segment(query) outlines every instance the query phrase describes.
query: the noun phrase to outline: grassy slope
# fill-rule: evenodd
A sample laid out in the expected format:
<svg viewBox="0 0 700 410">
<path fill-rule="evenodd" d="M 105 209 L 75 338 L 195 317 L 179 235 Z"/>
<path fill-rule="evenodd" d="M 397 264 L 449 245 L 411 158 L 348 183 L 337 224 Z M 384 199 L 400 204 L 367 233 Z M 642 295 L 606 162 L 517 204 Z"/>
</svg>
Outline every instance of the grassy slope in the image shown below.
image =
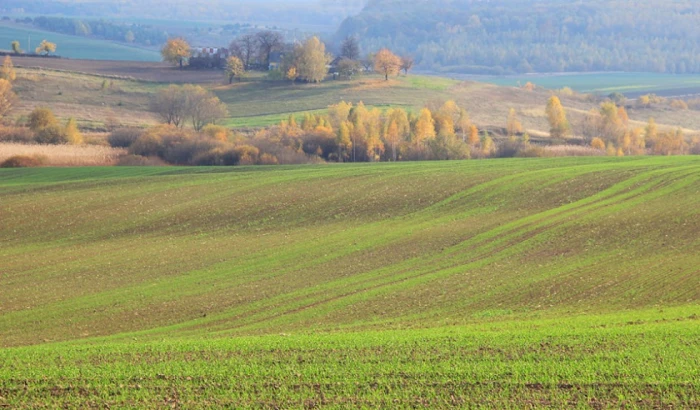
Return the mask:
<svg viewBox="0 0 700 410">
<path fill-rule="evenodd" d="M 147 50 L 106 41 L 62 34 L 33 29 L 22 28 L 0 24 L 0 48 L 9 49 L 10 43 L 15 40 L 20 41 L 22 47 L 26 52 L 28 36 L 31 36 L 32 48 L 37 47 L 43 38 L 57 44 L 57 54 L 63 57 L 79 59 L 110 60 L 160 61 L 160 54 L 156 51 Z"/>
<path fill-rule="evenodd" d="M 20 104 L 12 113 L 16 116 L 26 116 L 36 107 L 50 107 L 59 118 L 76 118 L 82 127 L 93 128 L 103 127 L 106 120 L 112 118 L 125 125 L 139 124 L 144 125 L 152 125 L 157 123 L 155 116 L 148 112 L 149 101 L 153 94 L 161 85 L 145 82 L 114 79 L 68 72 L 27 69 L 17 69 L 18 79 L 13 86 L 20 99 Z M 106 88 L 102 87 L 106 80 Z"/>
<path fill-rule="evenodd" d="M 620 160 L 525 160 L 454 163 L 209 170 L 165 169 L 2 170 L 3 212 L 0 227 L 4 303 L 0 334 L 5 345 L 78 338 L 171 326 L 164 333 L 198 334 L 202 330 L 246 334 L 358 325 L 366 327 L 413 323 L 424 325 L 463 323 L 483 315 L 527 315 L 538 311 L 553 314 L 697 303 L 698 291 L 696 280 L 698 261 L 698 158 Z"/>
<path fill-rule="evenodd" d="M 395 105 L 414 110 L 429 104 L 453 99 L 468 110 L 473 121 L 481 127 L 504 127 L 510 107 L 516 109 L 524 126 L 533 136 L 548 136 L 548 127 L 545 114 L 545 105 L 550 93 L 547 89 L 532 92 L 480 83 L 460 83 L 444 78 L 412 75 L 385 82 L 375 75 L 354 81 L 328 81 L 318 85 L 277 83 L 264 81 L 257 73 L 246 82 L 231 85 L 217 84 L 207 85 L 228 105 L 231 117 L 225 121 L 226 125 L 237 127 L 260 127 L 278 123 L 292 113 L 300 118 L 304 112 L 321 112 L 331 105 L 343 100 L 355 103 L 362 101 L 369 106 L 384 109 Z M 103 128 L 105 120 L 111 117 L 126 125 L 148 125 L 157 122 L 155 116 L 147 112 L 149 100 L 154 92 L 165 84 L 109 78 L 113 88 L 102 89 L 104 77 L 67 72 L 30 69 L 18 69 L 19 80 L 14 84 L 22 102 L 12 114 L 16 116 L 26 116 L 35 106 L 50 106 L 61 118 L 75 117 L 84 127 Z M 629 113 L 634 126 L 644 126 L 649 117 L 654 117 L 662 128 L 682 126 L 690 135 L 700 129 L 700 117 L 691 115 L 692 111 L 674 110 L 663 106 L 649 109 L 631 109 Z M 572 124 L 577 125 L 594 105 L 579 98 L 562 98 Z"/>
<path fill-rule="evenodd" d="M 692 157 L 663 158 L 519 160 L 226 169 L 132 168 L 0 170 L 0 231 L 1 287 L 0 340 L 3 346 L 50 344 L 0 351 L 0 404 L 85 406 L 94 401 L 125 405 L 193 404 L 300 407 L 310 404 L 432 406 L 469 403 L 505 407 L 602 403 L 608 406 L 673 404 L 684 408 L 697 404 L 699 309 L 700 160 Z M 283 333 L 295 336 L 249 336 Z"/>
<path fill-rule="evenodd" d="M 362 101 L 365 105 L 383 108 L 399 106 L 411 110 L 422 106 L 431 100 L 452 98 L 449 89 L 458 83 L 448 79 L 432 77 L 412 77 L 396 79 L 386 82 L 378 77 L 371 77 L 353 81 L 329 81 L 319 84 L 303 84 L 291 85 L 287 83 L 267 82 L 257 78 L 253 81 L 214 88 L 217 95 L 228 105 L 232 117 L 228 123 L 232 126 L 256 126 L 273 124 L 293 113 L 317 112 L 343 100 L 354 103 Z"/>
<path fill-rule="evenodd" d="M 654 93 L 676 95 L 695 93 L 700 85 L 700 76 L 691 74 L 687 75 L 660 74 L 654 73 L 584 73 L 568 74 L 564 73 L 548 75 L 544 74 L 522 75 L 501 77 L 476 76 L 472 77 L 486 82 L 504 86 L 514 86 L 531 82 L 545 88 L 554 89 L 569 87 L 579 92 L 586 93 L 597 93 L 605 95 L 615 92 L 620 92 L 633 97 L 647 93 Z"/>
</svg>

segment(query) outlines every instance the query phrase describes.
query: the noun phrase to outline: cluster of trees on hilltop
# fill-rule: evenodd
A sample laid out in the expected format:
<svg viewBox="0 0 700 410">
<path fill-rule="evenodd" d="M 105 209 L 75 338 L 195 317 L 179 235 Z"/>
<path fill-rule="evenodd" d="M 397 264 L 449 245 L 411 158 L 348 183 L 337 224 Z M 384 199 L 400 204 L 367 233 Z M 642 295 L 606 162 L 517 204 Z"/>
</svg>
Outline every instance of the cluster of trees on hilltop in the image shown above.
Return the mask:
<svg viewBox="0 0 700 410">
<path fill-rule="evenodd" d="M 690 0 L 591 0 L 574 2 L 554 0 L 492 0 L 488 2 L 477 0 L 373 0 L 360 15 L 346 19 L 337 33 L 338 40 L 354 34 L 362 39 L 362 47 L 369 52 L 387 46 L 403 54 L 413 54 L 420 68 L 432 70 L 492 74 L 535 72 L 617 71 L 641 71 L 667 73 L 700 73 L 700 58 L 695 51 L 700 45 L 700 27 L 697 23 L 700 12 L 700 3 Z"/>
<path fill-rule="evenodd" d="M 407 75 L 414 65 L 414 60 L 409 57 L 398 57 L 386 47 L 361 59 L 359 45 L 356 38 L 348 37 L 342 42 L 340 54 L 337 59 L 327 51 L 325 43 L 315 36 L 293 44 L 284 42 L 284 38 L 279 32 L 266 30 L 247 34 L 236 38 L 227 49 L 217 49 L 216 54 L 194 55 L 192 49 L 185 39 L 177 37 L 168 39 L 161 50 L 163 60 L 183 68 L 187 65 L 196 68 L 223 68 L 230 84 L 235 78 L 241 79 L 248 70 L 270 71 L 268 77 L 272 79 L 317 83 L 326 79 L 329 74 L 329 67 L 335 77 L 339 76 L 351 79 L 354 75 L 364 71 L 374 71 L 383 75 L 386 80 L 402 71 Z M 271 65 L 273 54 L 277 54 L 275 65 Z"/>
</svg>

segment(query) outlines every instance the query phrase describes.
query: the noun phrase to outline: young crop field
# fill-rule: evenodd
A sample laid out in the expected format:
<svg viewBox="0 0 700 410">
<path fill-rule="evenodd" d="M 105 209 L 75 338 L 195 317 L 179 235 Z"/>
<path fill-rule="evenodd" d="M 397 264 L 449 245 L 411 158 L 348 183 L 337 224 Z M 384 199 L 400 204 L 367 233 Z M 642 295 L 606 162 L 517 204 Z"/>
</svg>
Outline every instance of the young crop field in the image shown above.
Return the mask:
<svg viewBox="0 0 700 410">
<path fill-rule="evenodd" d="M 0 49 L 10 50 L 11 41 L 19 41 L 23 50 L 33 52 L 35 47 L 44 39 L 57 44 L 56 54 L 66 58 L 94 60 L 120 60 L 143 61 L 160 61 L 160 54 L 156 51 L 134 47 L 107 41 L 77 36 L 73 36 L 11 25 L 0 24 Z M 28 49 L 30 37 L 31 38 L 32 50 Z"/>
<path fill-rule="evenodd" d="M 700 353 L 700 159 L 696 157 L 639 157 L 488 160 L 455 162 L 220 168 L 156 168 L 0 169 L 0 408 L 97 407 L 375 408 L 468 407 L 695 408 L 699 403 Z"/>
<path fill-rule="evenodd" d="M 513 86 L 522 85 L 531 82 L 539 86 L 550 89 L 560 89 L 564 87 L 569 87 L 576 91 L 584 93 L 595 93 L 603 95 L 619 92 L 633 98 L 649 93 L 655 93 L 662 96 L 682 96 L 692 94 L 700 94 L 700 75 L 690 74 L 624 73 L 612 72 L 614 73 L 591 73 L 553 74 L 549 75 L 541 74 L 524 75 L 501 77 L 490 77 L 486 76 L 472 77 L 481 81 L 503 86 Z"/>
<path fill-rule="evenodd" d="M 216 87 L 214 90 L 221 100 L 227 104 L 232 117 L 231 124 L 238 125 L 271 125 L 291 114 L 299 115 L 304 113 L 325 110 L 329 106 L 344 101 L 357 104 L 361 101 L 368 106 L 376 106 L 383 109 L 400 106 L 409 109 L 422 106 L 432 100 L 443 101 L 454 97 L 447 91 L 458 83 L 448 79 L 428 77 L 404 77 L 386 82 L 378 76 L 369 76 L 355 81 L 335 80 L 317 84 L 299 84 L 293 85 L 286 82 L 270 82 L 258 77 L 244 83 Z"/>
</svg>

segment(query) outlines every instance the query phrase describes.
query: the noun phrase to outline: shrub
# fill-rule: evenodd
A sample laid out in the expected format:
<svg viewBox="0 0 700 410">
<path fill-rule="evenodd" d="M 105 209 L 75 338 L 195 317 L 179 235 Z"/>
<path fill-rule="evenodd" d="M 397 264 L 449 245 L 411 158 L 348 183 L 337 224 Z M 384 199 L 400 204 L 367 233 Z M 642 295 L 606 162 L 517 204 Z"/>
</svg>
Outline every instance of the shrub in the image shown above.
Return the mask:
<svg viewBox="0 0 700 410">
<path fill-rule="evenodd" d="M 520 158 L 533 158 L 546 157 L 551 156 L 543 147 L 534 145 L 528 145 L 527 147 L 518 151 L 516 156 Z"/>
<path fill-rule="evenodd" d="M 75 145 L 79 145 L 83 143 L 84 140 L 82 135 L 77 126 L 77 122 L 71 117 L 67 122 L 64 131 L 66 137 L 67 143 Z"/>
<path fill-rule="evenodd" d="M 591 141 L 591 147 L 595 149 L 601 150 L 605 150 L 606 149 L 606 145 L 604 141 L 601 138 L 597 137 Z"/>
<path fill-rule="evenodd" d="M 234 155 L 237 156 L 237 160 L 234 165 L 254 165 L 258 163 L 260 152 L 256 147 L 249 145 L 243 145 L 237 147 L 233 149 Z"/>
<path fill-rule="evenodd" d="M 573 90 L 569 87 L 563 87 L 563 88 L 559 90 L 559 94 L 563 96 L 572 96 L 575 94 Z"/>
<path fill-rule="evenodd" d="M 528 144 L 517 140 L 509 140 L 499 144 L 494 155 L 497 158 L 512 158 L 517 156 L 519 152 L 528 148 Z"/>
<path fill-rule="evenodd" d="M 262 165 L 278 165 L 279 161 L 277 157 L 273 155 L 265 153 L 260 156 L 259 164 Z"/>
<path fill-rule="evenodd" d="M 700 155 L 700 137 L 693 137 L 691 141 L 690 146 L 689 153 L 693 155 Z"/>
<path fill-rule="evenodd" d="M 69 137 L 64 128 L 58 125 L 51 125 L 40 129 L 36 134 L 35 139 L 37 143 L 44 144 L 50 144 L 55 145 L 66 144 L 70 142 Z"/>
<path fill-rule="evenodd" d="M 229 141 L 233 137 L 233 133 L 231 129 L 225 127 L 220 125 L 208 124 L 202 129 L 202 133 L 210 138 L 224 142 Z"/>
<path fill-rule="evenodd" d="M 190 135 L 186 133 L 167 135 L 163 137 L 163 152 L 161 156 L 166 162 L 174 164 L 188 165 L 193 163 L 195 158 L 200 154 L 210 151 L 216 148 L 225 148 L 228 144 L 207 138 L 203 138 L 197 135 Z"/>
<path fill-rule="evenodd" d="M 0 127 L 0 142 L 9 142 L 30 143 L 34 142 L 34 134 L 29 128 L 23 127 Z"/>
<path fill-rule="evenodd" d="M 33 110 L 29 115 L 28 120 L 28 125 L 32 131 L 36 132 L 49 127 L 57 125 L 58 122 L 53 113 L 50 109 L 46 108 L 38 107 Z"/>
<path fill-rule="evenodd" d="M 279 70 L 270 70 L 265 77 L 266 80 L 271 81 L 281 81 L 285 79 L 285 75 Z"/>
<path fill-rule="evenodd" d="M 309 155 L 317 155 L 328 160 L 330 155 L 337 153 L 338 147 L 336 139 L 334 135 L 330 133 L 322 131 L 312 131 L 302 137 L 302 151 Z"/>
<path fill-rule="evenodd" d="M 675 109 L 684 110 L 688 110 L 689 108 L 688 103 L 682 100 L 673 100 L 670 102 L 670 106 Z"/>
<path fill-rule="evenodd" d="M 158 133 L 149 131 L 149 132 L 144 133 L 135 140 L 129 147 L 129 154 L 147 157 L 156 156 L 161 156 L 163 152 L 162 143 L 162 138 Z"/>
<path fill-rule="evenodd" d="M 34 167 L 38 167 L 43 165 L 46 161 L 45 157 L 37 155 L 16 155 L 7 159 L 0 164 L 0 168 L 15 168 Z"/>
<path fill-rule="evenodd" d="M 143 131 L 137 128 L 120 128 L 111 132 L 108 137 L 108 141 L 109 145 L 115 148 L 129 148 L 143 133 Z"/>
<path fill-rule="evenodd" d="M 219 147 L 196 155 L 192 161 L 193 165 L 208 166 L 231 166 L 236 165 L 239 159 L 237 153 L 232 149 L 226 149 Z"/>
<path fill-rule="evenodd" d="M 119 159 L 116 165 L 119 166 L 163 166 L 167 164 L 159 158 L 155 157 L 146 157 L 138 155 L 125 155 Z"/>
</svg>

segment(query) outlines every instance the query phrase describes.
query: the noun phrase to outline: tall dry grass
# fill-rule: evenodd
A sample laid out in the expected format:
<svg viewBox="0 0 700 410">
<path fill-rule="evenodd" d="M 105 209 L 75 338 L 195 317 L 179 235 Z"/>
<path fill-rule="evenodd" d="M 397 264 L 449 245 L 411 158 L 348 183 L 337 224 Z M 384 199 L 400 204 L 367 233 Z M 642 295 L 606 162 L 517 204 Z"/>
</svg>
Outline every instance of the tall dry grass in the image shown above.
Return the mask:
<svg viewBox="0 0 700 410">
<path fill-rule="evenodd" d="M 606 151 L 587 146 L 571 145 L 555 145 L 553 146 L 549 146 L 543 147 L 543 152 L 544 150 L 546 156 L 560 157 L 579 156 L 606 156 Z"/>
<path fill-rule="evenodd" d="M 81 166 L 110 166 L 115 165 L 120 157 L 126 154 L 126 150 L 118 148 L 114 148 L 102 146 L 86 145 L 77 146 L 69 145 L 30 145 L 14 143 L 0 143 L 0 163 L 13 156 L 37 156 L 42 157 L 44 166 L 66 167 Z"/>
</svg>

